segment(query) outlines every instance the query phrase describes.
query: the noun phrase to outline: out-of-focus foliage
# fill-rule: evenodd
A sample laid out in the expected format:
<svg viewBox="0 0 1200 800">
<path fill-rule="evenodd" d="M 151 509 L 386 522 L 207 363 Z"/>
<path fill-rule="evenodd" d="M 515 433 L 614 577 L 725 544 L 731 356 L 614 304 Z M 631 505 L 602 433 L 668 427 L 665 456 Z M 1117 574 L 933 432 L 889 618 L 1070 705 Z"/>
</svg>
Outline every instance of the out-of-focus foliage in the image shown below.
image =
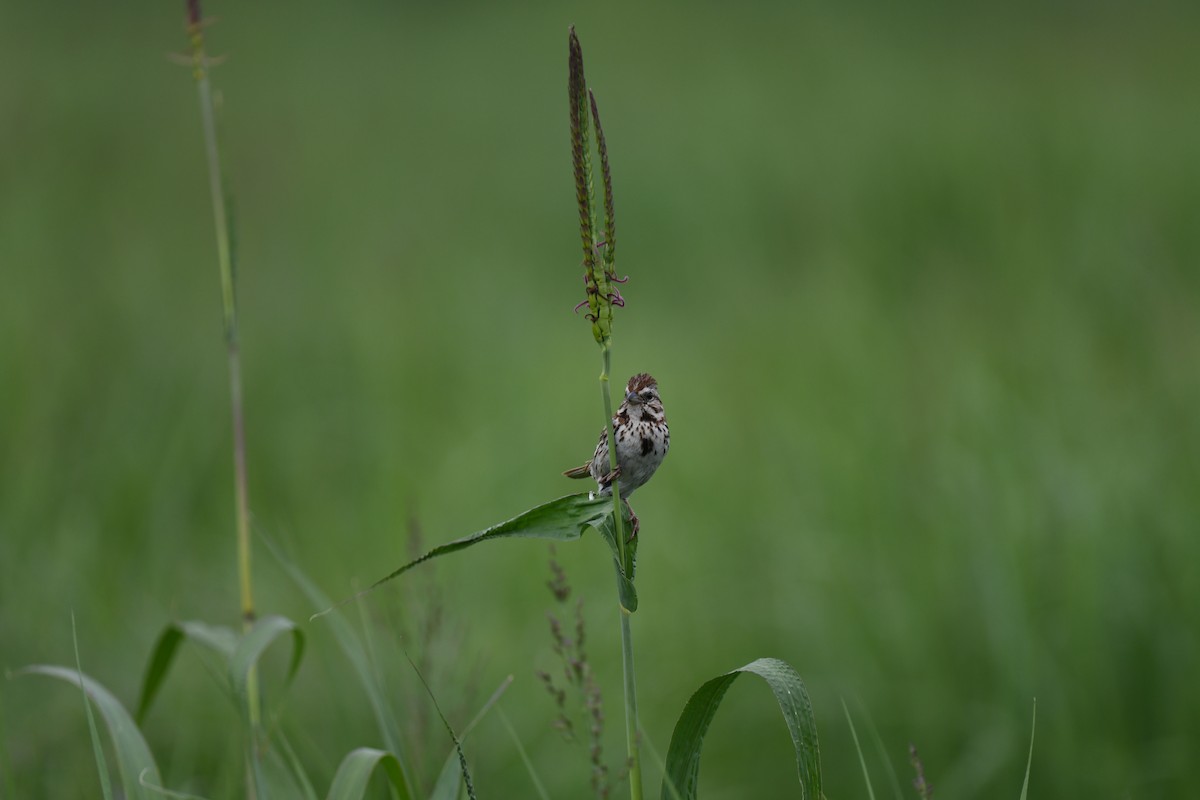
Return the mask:
<svg viewBox="0 0 1200 800">
<path fill-rule="evenodd" d="M 673 434 L 671 458 L 634 500 L 640 519 L 636 635 L 642 725 L 660 753 L 690 692 L 707 678 L 767 654 L 795 665 L 813 696 L 829 796 L 859 793 L 862 777 L 838 695 L 862 703 L 907 785 L 907 743 L 915 742 L 939 796 L 1015 796 L 1025 765 L 1032 697 L 1040 707 L 1030 795 L 1181 797 L 1200 739 L 1199 561 L 1200 165 L 1195 4 L 839 4 L 661 5 L 320 3 L 210 4 L 209 51 L 230 56 L 213 74 L 223 99 L 224 160 L 236 202 L 251 508 L 328 595 L 342 597 L 412 557 L 405 540 L 413 518 L 432 547 L 575 489 L 559 473 L 590 455 L 601 416 L 594 341 L 571 307 L 583 297 L 566 113 L 566 28 L 582 35 L 612 157 L 627 308 L 617 311 L 614 380 L 647 369 L 659 379 Z M 73 662 L 69 613 L 75 611 L 86 670 L 132 708 L 154 638 L 172 618 L 237 624 L 228 392 L 207 182 L 192 77 L 163 56 L 185 47 L 181 9 L 168 4 L 9 4 L 0 33 L 0 667 Z M 454 640 L 427 675 L 452 725 L 462 726 L 485 688 L 514 673 L 506 709 L 552 797 L 586 792 L 586 761 L 549 728 L 554 713 L 532 671 L 552 662 L 542 617 L 549 600 L 535 542 L 519 542 L 430 564 Z M 26 680 L 0 682 L 0 772 L 18 797 L 94 794 L 95 770 L 78 694 Z M 215 797 L 240 792 L 236 715 L 195 660 L 181 658 L 144 725 L 167 786 Z M 379 745 L 371 709 L 327 628 L 316 622 L 284 716 L 299 756 L 322 787 L 352 747 Z M 771 698 L 738 688 L 704 745 L 705 798 L 768 796 L 795 788 L 794 756 Z M 558 550 L 591 617 L 589 655 L 619 719 L 619 650 L 609 548 L 595 536 Z M 467 747 L 481 795 L 528 795 L 530 780 L 500 724 L 485 719 Z M 255 585 L 261 611 L 304 620 L 313 609 L 259 547 Z M 417 570 L 363 600 L 386 634 L 421 609 Z M 386 675 L 402 722 L 429 716 L 408 672 Z M 447 749 L 431 727 L 422 768 L 428 785 Z"/>
</svg>

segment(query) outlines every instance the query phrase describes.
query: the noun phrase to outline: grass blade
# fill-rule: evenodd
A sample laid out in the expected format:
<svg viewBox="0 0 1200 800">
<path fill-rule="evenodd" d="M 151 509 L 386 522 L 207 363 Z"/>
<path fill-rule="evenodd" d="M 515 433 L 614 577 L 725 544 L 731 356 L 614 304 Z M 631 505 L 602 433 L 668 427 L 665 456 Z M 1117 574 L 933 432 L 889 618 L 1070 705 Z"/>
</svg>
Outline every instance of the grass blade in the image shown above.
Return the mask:
<svg viewBox="0 0 1200 800">
<path fill-rule="evenodd" d="M 611 512 L 611 500 L 605 496 L 592 498 L 589 492 L 562 497 L 529 510 L 511 519 L 470 535 L 436 547 L 419 557 L 405 564 L 361 591 L 314 615 L 309 620 L 316 619 L 345 604 L 364 595 L 416 566 L 437 557 L 461 550 L 483 541 L 505 538 L 532 538 L 565 541 L 577 540 L 588 526 L 597 527 Z"/>
<path fill-rule="evenodd" d="M 869 712 L 863 704 L 859 701 L 860 710 L 864 715 L 878 758 L 886 766 L 895 800 L 903 800 L 903 796 L 898 775 L 888 755 L 887 750 Z"/>
<path fill-rule="evenodd" d="M 105 800 L 112 800 L 113 796 L 110 777 L 107 764 L 95 719 L 87 693 L 82 681 L 82 669 L 78 646 L 75 617 L 73 611 L 71 615 L 73 645 L 75 656 L 77 673 L 81 676 L 80 687 L 89 728 L 89 732 L 102 790 L 102 794 Z"/>
<path fill-rule="evenodd" d="M 853 740 L 860 763 L 867 789 L 869 800 L 875 800 L 875 796 L 868 769 L 862 749 L 859 742 L 854 724 L 850 714 L 843 698 L 842 703 L 847 722 L 850 728 Z"/>
<path fill-rule="evenodd" d="M 401 765 L 394 755 L 385 751 L 366 747 L 361 747 L 351 752 L 343 759 L 336 772 L 326 800 L 360 800 L 365 797 L 370 779 L 377 767 L 381 767 L 394 788 L 404 800 L 411 800 Z"/>
<path fill-rule="evenodd" d="M 18 671 L 18 675 L 29 674 L 51 677 L 82 687 L 87 696 L 100 712 L 105 722 L 112 740 L 125 797 L 130 798 L 147 798 L 151 795 L 140 783 L 141 778 L 153 784 L 162 784 L 162 779 L 149 747 L 139 731 L 133 719 L 116 697 L 100 684 L 79 670 L 50 665 L 33 665 Z"/>
<path fill-rule="evenodd" d="M 1036 697 L 1033 704 L 1033 708 L 1031 728 L 1031 738 L 1026 770 L 1022 790 L 1020 796 L 1020 800 L 1026 800 L 1031 770 L 1034 743 L 1034 739 L 1036 731 Z"/>
<path fill-rule="evenodd" d="M 400 764 L 404 777 L 404 797 L 413 797 L 412 783 L 408 776 L 409 771 L 402 757 L 402 737 L 399 724 L 385 695 L 384 689 L 371 665 L 371 660 L 362 641 L 348 620 L 338 612 L 327 616 L 328 623 L 341 650 L 351 664 L 366 694 L 375 717 L 378 729 L 388 751 L 394 754 Z M 295 563 L 288 558 L 274 540 L 260 529 L 259 533 L 269 551 L 288 575 L 316 608 L 328 608 L 331 604 L 330 600 Z"/>
<path fill-rule="evenodd" d="M 291 633 L 293 642 L 292 656 L 285 680 L 285 685 L 290 683 L 301 663 L 305 646 L 305 636 L 296 624 L 287 618 L 277 615 L 269 615 L 258 620 L 252 629 L 239 640 L 230 658 L 230 676 L 232 685 L 237 695 L 244 698 L 246 694 L 249 677 L 262 654 L 276 639 L 285 634 Z"/>
<path fill-rule="evenodd" d="M 662 800 L 668 800 L 673 796 L 668 784 L 673 784 L 676 791 L 688 800 L 696 798 L 701 749 L 706 732 L 727 690 L 742 673 L 756 674 L 766 681 L 775 695 L 792 738 L 796 754 L 799 779 L 804 800 L 818 800 L 822 797 L 819 748 L 812 706 L 802 680 L 797 672 L 787 663 L 777 659 L 763 658 L 706 682 L 690 698 L 676 724 L 669 748 L 661 795 Z"/>
<path fill-rule="evenodd" d="M 502 723 L 512 739 L 519 756 L 528 773 L 541 800 L 550 800 L 547 792 L 515 729 L 501 707 L 497 707 L 497 712 Z"/>
<path fill-rule="evenodd" d="M 457 800 L 461 790 L 460 778 L 465 783 L 470 800 L 477 800 L 460 738 L 456 734 L 443 713 L 431 688 L 406 649 L 402 647 L 404 654 L 433 704 L 435 710 L 451 738 L 457 755 L 459 769 L 457 773 L 451 770 L 451 777 L 447 777 L 447 770 L 444 766 L 429 800 Z M 508 688 L 506 683 L 501 689 Z M 493 694 L 493 700 L 498 695 Z"/>
<path fill-rule="evenodd" d="M 237 634 L 230 628 L 222 626 L 211 626 L 205 623 L 193 621 L 169 623 L 159 636 L 146 669 L 136 716 L 136 720 L 141 723 L 165 680 L 179 646 L 186 638 L 219 654 L 227 664 L 236 646 Z"/>
</svg>

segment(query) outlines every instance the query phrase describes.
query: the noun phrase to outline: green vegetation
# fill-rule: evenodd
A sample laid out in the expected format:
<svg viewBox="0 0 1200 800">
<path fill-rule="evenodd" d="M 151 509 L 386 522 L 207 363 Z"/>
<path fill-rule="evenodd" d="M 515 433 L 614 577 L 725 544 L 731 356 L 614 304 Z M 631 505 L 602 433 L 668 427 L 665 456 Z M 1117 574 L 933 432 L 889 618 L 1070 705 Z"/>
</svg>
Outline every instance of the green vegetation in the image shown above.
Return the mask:
<svg viewBox="0 0 1200 800">
<path fill-rule="evenodd" d="M 556 711 L 533 672 L 554 662 L 545 633 L 545 545 L 515 540 L 415 569 L 342 612 L 308 623 L 308 615 L 427 550 L 577 488 L 559 474 L 591 453 L 598 414 L 595 349 L 570 309 L 582 297 L 564 105 L 563 37 L 573 21 L 585 39 L 617 180 L 625 311 L 618 311 L 613 380 L 647 369 L 659 379 L 674 435 L 671 457 L 638 499 L 638 713 L 649 753 L 667 753 L 673 725 L 696 686 L 763 655 L 781 657 L 803 674 L 821 735 L 823 788 L 831 798 L 863 795 L 862 766 L 839 697 L 868 712 L 908 798 L 912 741 L 937 797 L 1017 797 L 1028 764 L 1028 797 L 1186 797 L 1200 736 L 1198 581 L 1200 349 L 1200 113 L 1194 101 L 1196 10 L 1162 3 L 1140 9 L 928 4 L 898 10 L 761 4 L 742 9 L 624 4 L 569 14 L 557 6 L 266 5 L 206 8 L 223 21 L 207 33 L 221 99 L 222 159 L 237 203 L 240 333 L 252 520 L 289 554 L 274 560 L 255 538 L 254 604 L 262 618 L 299 621 L 305 657 L 285 694 L 289 646 L 259 651 L 265 728 L 277 724 L 321 797 L 334 780 L 437 784 L 454 746 L 394 635 L 399 631 L 463 747 L 481 796 L 583 796 L 589 757 L 550 728 Z M 73 663 L 72 610 L 88 693 L 136 710 L 147 663 L 165 629 L 184 638 L 141 727 L 166 787 L 214 798 L 243 794 L 244 744 L 238 707 L 222 698 L 221 635 L 187 620 L 240 628 L 228 387 L 203 144 L 190 72 L 162 58 L 183 39 L 180 8 L 24 6 L 8 9 L 0 33 L 8 77 L 0 83 L 0 552 L 0 668 Z M 0 794 L 8 798 L 100 795 L 75 671 L 0 680 Z M 737 686 L 704 738 L 703 797 L 718 800 L 796 791 L 795 753 L 772 697 Z M 557 549 L 588 614 L 591 664 L 608 705 L 607 753 L 624 752 L 617 700 L 623 686 L 607 543 L 587 536 Z M 463 732 L 508 674 L 516 679 L 467 739 Z M 861 755 L 878 788 L 890 772 L 871 749 Z M 661 760 L 644 758 L 647 786 L 658 787 Z M 1039 705 L 1032 763 L 1028 746 L 1032 697 Z"/>
</svg>

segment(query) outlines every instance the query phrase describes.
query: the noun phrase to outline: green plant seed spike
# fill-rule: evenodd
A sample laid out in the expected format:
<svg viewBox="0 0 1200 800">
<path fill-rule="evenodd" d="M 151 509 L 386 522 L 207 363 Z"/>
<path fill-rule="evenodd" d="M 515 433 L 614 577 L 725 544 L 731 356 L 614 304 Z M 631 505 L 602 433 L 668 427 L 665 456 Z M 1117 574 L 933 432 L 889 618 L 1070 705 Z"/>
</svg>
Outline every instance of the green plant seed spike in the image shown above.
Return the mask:
<svg viewBox="0 0 1200 800">
<path fill-rule="evenodd" d="M 670 800 L 675 796 L 667 782 L 672 783 L 677 794 L 687 800 L 696 799 L 701 751 L 705 734 L 725 694 L 736 679 L 743 673 L 755 674 L 764 679 L 773 691 L 790 733 L 796 753 L 801 795 L 804 800 L 822 800 L 819 745 L 812 706 L 800 675 L 786 662 L 772 658 L 763 658 L 704 683 L 690 698 L 676 723 L 669 748 L 661 795 L 662 800 Z"/>
<path fill-rule="evenodd" d="M 19 670 L 16 675 L 40 675 L 57 679 L 83 689 L 90 701 L 95 704 L 108 729 L 117 763 L 124 797 L 139 800 L 149 800 L 155 796 L 149 789 L 141 784 L 142 779 L 157 785 L 162 783 L 161 775 L 148 745 L 138 729 L 132 717 L 115 696 L 99 683 L 78 670 L 52 665 L 33 665 Z"/>
</svg>

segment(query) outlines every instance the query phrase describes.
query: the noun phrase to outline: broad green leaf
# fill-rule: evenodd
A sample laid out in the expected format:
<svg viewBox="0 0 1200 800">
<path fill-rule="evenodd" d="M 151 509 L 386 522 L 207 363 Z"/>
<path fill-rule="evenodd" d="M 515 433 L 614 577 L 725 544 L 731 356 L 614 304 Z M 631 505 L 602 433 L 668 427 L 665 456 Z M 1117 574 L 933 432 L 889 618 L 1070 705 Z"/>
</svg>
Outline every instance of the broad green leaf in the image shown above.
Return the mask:
<svg viewBox="0 0 1200 800">
<path fill-rule="evenodd" d="M 190 640 L 215 652 L 228 664 L 237 643 L 237 634 L 230 628 L 223 626 L 213 626 L 197 621 L 170 622 L 159 636 L 147 666 L 136 716 L 139 723 L 143 720 L 165 679 L 180 644 L 185 640 Z"/>
<path fill-rule="evenodd" d="M 56 678 L 76 686 L 82 685 L 88 697 L 95 705 L 104 719 L 112 740 L 125 797 L 130 798 L 149 798 L 153 796 L 147 788 L 142 786 L 139 779 L 143 777 L 151 784 L 162 784 L 162 779 L 150 749 L 138 729 L 133 719 L 115 696 L 100 684 L 77 670 L 51 665 L 33 665 L 20 670 L 17 674 L 34 674 Z"/>
<path fill-rule="evenodd" d="M 245 697 L 248 675 L 264 651 L 280 636 L 288 633 L 292 635 L 293 643 L 292 656 L 285 682 L 290 683 L 299 667 L 304 653 L 305 643 L 305 636 L 296 624 L 287 618 L 277 615 L 269 615 L 259 619 L 251 630 L 240 639 L 230 657 L 230 673 L 231 683 L 238 697 Z"/>
<path fill-rule="evenodd" d="M 372 665 L 365 646 L 351 624 L 339 612 L 328 616 L 329 624 L 341 650 L 350 662 L 367 696 L 376 720 L 379 731 L 388 751 L 394 754 L 400 765 L 404 779 L 404 787 L 400 796 L 405 800 L 414 797 L 407 767 L 402 757 L 400 726 Z M 316 608 L 328 608 L 332 602 L 307 576 L 298 566 L 285 555 L 271 537 L 259 530 L 260 535 L 273 555 L 286 572 Z"/>
<path fill-rule="evenodd" d="M 701 750 L 705 734 L 727 690 L 742 673 L 751 673 L 763 678 L 772 689 L 791 735 L 796 753 L 801 793 L 803 800 L 822 800 L 819 750 L 815 721 L 810 701 L 800 675 L 787 662 L 766 657 L 706 682 L 690 698 L 676 724 L 668 751 L 666 768 L 661 794 L 662 800 L 671 800 L 671 783 L 681 797 L 692 800 L 696 797 Z"/>
<path fill-rule="evenodd" d="M 360 800 L 365 797 L 370 778 L 377 767 L 381 767 L 392 785 L 403 798 L 410 798 L 400 762 L 391 753 L 373 748 L 361 747 L 351 752 L 343 759 L 336 772 L 326 800 Z"/>
<path fill-rule="evenodd" d="M 625 560 L 622 564 L 620 551 L 617 542 L 613 515 L 609 514 L 598 524 L 594 526 L 609 546 L 612 552 L 616 569 L 620 604 L 631 613 L 637 610 L 638 599 L 633 580 L 635 575 L 638 538 L 627 541 L 625 547 Z M 631 520 L 626 506 L 623 510 L 623 530 L 626 536 L 631 529 Z"/>
<path fill-rule="evenodd" d="M 606 517 L 611 515 L 612 498 L 600 496 L 592 497 L 589 492 L 566 496 L 531 509 L 511 519 L 470 535 L 436 547 L 419 557 L 401 566 L 360 592 L 313 616 L 315 619 L 397 577 L 410 569 L 434 558 L 464 549 L 480 542 L 505 538 L 532 538 L 565 541 L 579 539 L 586 527 L 597 527 Z"/>
</svg>

